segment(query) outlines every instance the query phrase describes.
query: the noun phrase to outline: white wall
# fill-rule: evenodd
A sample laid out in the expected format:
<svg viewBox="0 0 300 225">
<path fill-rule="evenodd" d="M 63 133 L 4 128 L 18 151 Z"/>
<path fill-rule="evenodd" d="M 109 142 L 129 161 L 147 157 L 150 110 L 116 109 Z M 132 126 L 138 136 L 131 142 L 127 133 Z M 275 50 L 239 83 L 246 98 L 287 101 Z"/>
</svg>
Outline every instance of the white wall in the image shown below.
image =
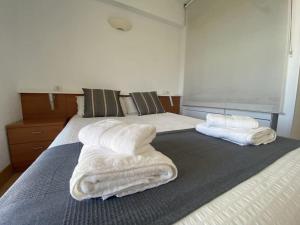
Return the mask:
<svg viewBox="0 0 300 225">
<path fill-rule="evenodd" d="M 15 57 L 16 55 L 15 49 L 16 41 L 15 36 L 16 38 L 16 20 L 13 6 L 11 3 L 15 0 L 1 0 L 0 3 L 0 67 L 0 171 L 4 169 L 9 163 L 9 158 L 5 126 L 8 124 L 21 118 L 20 111 L 19 99 L 16 90 L 16 85 L 15 81 L 16 75 L 15 71 L 16 63 Z"/>
<path fill-rule="evenodd" d="M 286 130 L 291 133 L 290 134 L 288 133 L 284 136 L 290 136 L 292 137 L 300 140 L 300 87 L 298 84 L 298 88 L 296 97 L 296 101 L 294 109 L 294 116 L 291 121 L 293 122 L 291 128 Z M 287 124 L 286 123 L 282 124 L 282 118 L 281 118 L 280 122 L 281 128 L 286 128 L 287 125 L 290 125 L 289 123 Z M 298 80 L 299 78 L 300 73 L 298 71 Z M 288 114 L 285 115 L 287 118 L 290 115 Z M 299 60 L 300 62 L 300 57 Z M 280 117 L 285 117 L 283 116 Z M 293 108 L 292 106 L 291 108 Z M 296 76 L 296 73 L 295 74 Z M 298 83 L 299 85 L 299 82 Z"/>
<path fill-rule="evenodd" d="M 188 104 L 198 104 L 203 107 L 207 103 L 239 103 L 242 110 L 249 105 L 255 110 L 269 111 L 276 112 L 280 110 L 282 92 L 284 85 L 286 69 L 288 30 L 288 1 L 276 0 L 242 0 L 197 0 L 188 7 L 187 14 L 188 22 L 184 90 L 184 102 Z"/>
<path fill-rule="evenodd" d="M 132 91 L 157 90 L 161 93 L 168 91 L 172 94 L 178 94 L 179 89 L 180 61 L 180 51 L 182 28 L 119 7 L 96 0 L 28 0 L 24 1 L 16 0 L 0 0 L 0 7 L 0 140 L 0 171 L 9 164 L 9 155 L 6 140 L 5 125 L 21 118 L 21 111 L 17 90 L 53 90 L 54 86 L 59 85 L 66 91 L 80 92 L 82 87 L 119 89 L 126 93 Z M 115 30 L 108 25 L 107 20 L 111 16 L 125 17 L 133 23 L 133 29 L 129 32 L 123 32 Z M 165 4 L 164 12 L 168 12 Z"/>
<path fill-rule="evenodd" d="M 290 136 L 295 138 L 300 139 L 300 89 L 298 80 L 299 76 L 300 62 L 300 12 L 300 0 L 294 0 L 294 11 L 292 39 L 293 55 L 289 59 L 287 79 L 285 97 L 284 114 L 279 117 L 278 131 L 279 135 L 286 136 Z M 296 92 L 298 87 L 298 93 Z"/>
<path fill-rule="evenodd" d="M 82 87 L 107 88 L 119 89 L 125 92 L 144 90 L 157 90 L 161 92 L 168 91 L 174 94 L 178 94 L 178 82 L 180 66 L 180 40 L 182 28 L 166 24 L 96 0 L 83 1 L 79 0 L 29 0 L 18 3 L 18 17 L 19 21 L 18 42 L 19 70 L 18 89 L 51 89 L 56 85 L 62 86 L 64 90 L 71 90 L 80 91 Z M 119 16 L 127 18 L 133 23 L 133 29 L 128 32 L 122 32 L 111 28 L 107 22 L 109 16 Z"/>
<path fill-rule="evenodd" d="M 156 17 L 162 19 L 179 26 L 183 26 L 184 24 L 184 14 L 185 16 L 183 4 L 185 2 L 182 0 L 113 0 L 113 1 L 121 3 L 134 8 L 140 10 Z"/>
<path fill-rule="evenodd" d="M 1 72 L 0 82 L 0 116 L 1 114 L 0 121 L 0 172 L 7 166 L 8 166 L 10 161 L 6 135 L 6 131 L 5 126 L 10 123 L 17 121 L 21 119 L 21 108 L 19 102 L 19 97 L 15 90 L 16 90 L 16 86 L 14 81 L 9 77 L 14 75 L 10 73 L 10 70 L 7 70 L 7 73 L 5 75 Z M 0 56 L 0 60 L 2 60 L 2 56 Z M 1 68 L 1 71 L 5 70 Z M 8 76 L 4 78 L 3 76 Z"/>
<path fill-rule="evenodd" d="M 288 66 L 286 83 L 284 99 L 283 114 L 279 116 L 278 127 L 278 133 L 279 135 L 288 137 L 291 136 L 295 137 L 300 138 L 300 134 L 298 132 L 300 125 L 300 121 L 296 118 L 300 115 L 298 109 L 295 115 L 295 107 L 297 95 L 298 82 L 300 62 L 300 14 L 295 12 L 300 12 L 300 0 L 294 0 L 294 7 L 293 11 L 294 11 L 292 39 L 293 47 L 293 55 L 287 59 L 288 61 Z M 294 133 L 293 135 L 292 129 L 294 129 Z M 298 101 L 300 99 L 298 94 Z"/>
</svg>

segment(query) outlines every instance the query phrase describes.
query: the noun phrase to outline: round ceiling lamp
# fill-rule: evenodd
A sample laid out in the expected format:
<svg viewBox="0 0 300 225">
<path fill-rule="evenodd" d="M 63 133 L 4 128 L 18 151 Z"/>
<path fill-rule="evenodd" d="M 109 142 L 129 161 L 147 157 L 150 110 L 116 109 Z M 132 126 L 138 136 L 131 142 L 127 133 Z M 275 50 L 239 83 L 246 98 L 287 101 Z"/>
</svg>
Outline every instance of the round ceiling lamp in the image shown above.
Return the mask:
<svg viewBox="0 0 300 225">
<path fill-rule="evenodd" d="M 129 20 L 124 18 L 118 17 L 110 17 L 108 20 L 108 22 L 111 26 L 112 27 L 118 30 L 123 31 L 128 31 L 132 29 L 132 25 Z"/>
</svg>

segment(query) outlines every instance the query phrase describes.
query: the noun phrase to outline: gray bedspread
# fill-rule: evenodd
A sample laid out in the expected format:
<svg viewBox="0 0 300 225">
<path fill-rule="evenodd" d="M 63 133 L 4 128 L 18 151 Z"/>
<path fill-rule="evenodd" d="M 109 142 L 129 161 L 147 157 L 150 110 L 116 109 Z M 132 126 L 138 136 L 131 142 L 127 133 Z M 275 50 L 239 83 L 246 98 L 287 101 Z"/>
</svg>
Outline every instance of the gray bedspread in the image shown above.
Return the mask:
<svg viewBox="0 0 300 225">
<path fill-rule="evenodd" d="M 42 225 L 46 224 L 69 225 L 91 225 L 95 224 L 112 225 L 120 224 L 125 225 L 172 224 L 213 199 L 254 175 L 284 155 L 300 146 L 300 142 L 279 137 L 276 142 L 268 145 L 256 147 L 243 147 L 221 140 L 202 135 L 192 130 L 181 131 L 162 133 L 157 136 L 153 143 L 154 147 L 172 159 L 178 168 L 179 175 L 176 180 L 165 185 L 139 193 L 121 198 L 111 198 L 105 201 L 95 199 L 79 202 L 72 199 L 69 193 L 69 181 L 81 150 L 82 145 L 78 143 L 60 146 L 45 151 L 17 181 L 11 188 L 0 200 L 0 225 Z"/>
</svg>

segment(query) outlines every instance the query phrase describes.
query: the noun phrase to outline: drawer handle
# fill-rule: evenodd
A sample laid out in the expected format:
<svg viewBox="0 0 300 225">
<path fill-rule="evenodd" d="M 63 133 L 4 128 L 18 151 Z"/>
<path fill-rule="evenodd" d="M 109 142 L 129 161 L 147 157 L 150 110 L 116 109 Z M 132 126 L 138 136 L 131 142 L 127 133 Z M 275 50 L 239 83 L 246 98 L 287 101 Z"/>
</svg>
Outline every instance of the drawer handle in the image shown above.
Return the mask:
<svg viewBox="0 0 300 225">
<path fill-rule="evenodd" d="M 36 150 L 42 150 L 44 148 L 42 147 L 34 147 L 31 149 Z"/>
<path fill-rule="evenodd" d="M 30 133 L 35 134 L 41 134 L 43 132 L 39 131 L 33 131 Z"/>
</svg>

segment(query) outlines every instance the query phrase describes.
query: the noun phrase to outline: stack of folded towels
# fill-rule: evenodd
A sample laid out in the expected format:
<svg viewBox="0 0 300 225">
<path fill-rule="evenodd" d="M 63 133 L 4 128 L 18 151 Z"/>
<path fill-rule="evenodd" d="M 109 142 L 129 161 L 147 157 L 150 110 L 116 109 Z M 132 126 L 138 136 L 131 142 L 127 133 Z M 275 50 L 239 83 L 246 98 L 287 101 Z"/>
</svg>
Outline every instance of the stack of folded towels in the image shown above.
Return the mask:
<svg viewBox="0 0 300 225">
<path fill-rule="evenodd" d="M 155 126 L 139 124 L 128 124 L 115 120 L 105 120 L 87 126 L 81 129 L 79 133 L 79 139 L 84 145 L 82 149 L 76 166 L 70 181 L 70 192 L 73 198 L 77 200 L 81 200 L 100 197 L 104 200 L 112 196 L 121 197 L 165 184 L 173 180 L 177 177 L 177 168 L 169 158 L 154 149 L 150 144 L 156 135 L 156 131 Z"/>
<path fill-rule="evenodd" d="M 229 141 L 242 146 L 249 145 L 255 145 L 268 144 L 276 140 L 276 132 L 270 128 L 266 127 L 260 127 L 258 121 L 250 117 L 240 116 L 223 115 L 215 114 L 208 114 L 207 117 L 206 123 L 197 124 L 196 129 L 197 131 L 204 134 Z"/>
</svg>

